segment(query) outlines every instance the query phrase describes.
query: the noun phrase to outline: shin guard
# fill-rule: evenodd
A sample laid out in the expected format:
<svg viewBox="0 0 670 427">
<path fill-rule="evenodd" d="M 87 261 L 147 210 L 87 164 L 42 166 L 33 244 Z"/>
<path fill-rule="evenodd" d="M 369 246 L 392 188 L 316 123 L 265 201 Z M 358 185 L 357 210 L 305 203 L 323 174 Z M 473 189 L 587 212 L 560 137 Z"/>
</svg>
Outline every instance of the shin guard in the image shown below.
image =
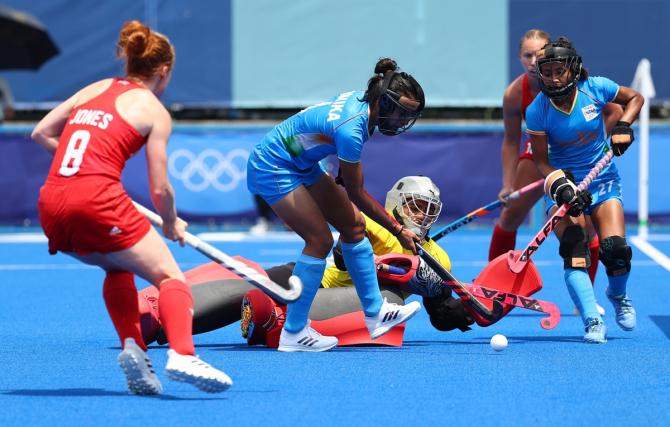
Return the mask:
<svg viewBox="0 0 670 427">
<path fill-rule="evenodd" d="M 367 238 L 363 238 L 360 242 L 352 243 L 342 242 L 342 254 L 349 273 L 355 286 L 366 316 L 373 316 L 379 313 L 383 303 L 378 283 L 373 250 L 371 243 Z"/>
<path fill-rule="evenodd" d="M 109 271 L 106 275 L 103 286 L 103 295 L 107 310 L 116 330 L 121 342 L 122 347 L 126 338 L 133 338 L 138 346 L 146 351 L 146 345 L 142 336 L 140 325 L 140 317 L 137 292 L 134 281 L 134 276 L 132 273 L 123 271 Z"/>
<path fill-rule="evenodd" d="M 326 265 L 325 259 L 316 258 L 305 254 L 301 254 L 297 261 L 293 270 L 293 275 L 297 276 L 303 281 L 303 291 L 299 299 L 295 302 L 288 305 L 286 317 L 286 321 L 284 326 L 287 331 L 295 333 L 303 329 L 307 323 L 310 307 L 322 280 Z"/>
<path fill-rule="evenodd" d="M 517 230 L 507 231 L 503 229 L 497 224 L 496 224 L 492 235 L 489 250 L 489 261 L 490 261 L 496 258 L 500 255 L 506 253 L 511 250 L 514 250 L 516 242 Z"/>
<path fill-rule="evenodd" d="M 176 279 L 169 279 L 162 282 L 159 289 L 159 308 L 160 318 L 171 349 L 180 354 L 185 355 L 195 355 L 195 351 L 192 336 L 193 308 L 192 296 L 189 287 L 183 282 Z"/>
<path fill-rule="evenodd" d="M 598 312 L 594 292 L 585 269 L 566 268 L 564 272 L 565 281 L 570 295 L 576 307 L 579 309 L 581 317 L 585 324 L 587 319 L 592 318 L 596 318 L 602 320 Z"/>
</svg>

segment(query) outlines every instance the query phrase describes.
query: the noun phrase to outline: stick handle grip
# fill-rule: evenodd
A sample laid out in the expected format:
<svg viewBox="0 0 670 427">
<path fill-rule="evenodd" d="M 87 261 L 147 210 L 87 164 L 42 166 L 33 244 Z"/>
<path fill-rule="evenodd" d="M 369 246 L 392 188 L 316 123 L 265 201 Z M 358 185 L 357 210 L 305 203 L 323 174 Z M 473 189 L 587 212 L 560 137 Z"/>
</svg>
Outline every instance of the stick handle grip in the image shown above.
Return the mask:
<svg viewBox="0 0 670 427">
<path fill-rule="evenodd" d="M 525 193 L 539 187 L 543 185 L 544 181 L 543 179 L 538 179 L 538 180 L 527 185 L 511 193 L 505 197 L 505 201 L 511 200 L 515 200 Z"/>
<path fill-rule="evenodd" d="M 570 207 L 567 202 L 558 208 L 551 217 L 547 221 L 543 227 L 533 238 L 523 251 L 521 251 L 517 257 L 510 256 L 508 260 L 508 265 L 511 271 L 515 273 L 520 273 L 529 261 L 530 257 L 539 247 L 541 243 L 543 243 L 554 228 L 557 222 L 565 216 Z M 600 160 L 595 165 L 578 185 L 578 189 L 582 191 L 586 189 L 611 160 L 613 157 L 613 151 L 609 150 L 604 157 Z"/>
<path fill-rule="evenodd" d="M 613 150 L 610 149 L 606 154 L 591 170 L 584 178 L 578 187 L 581 191 L 585 190 L 598 175 L 607 165 L 613 157 Z"/>
</svg>

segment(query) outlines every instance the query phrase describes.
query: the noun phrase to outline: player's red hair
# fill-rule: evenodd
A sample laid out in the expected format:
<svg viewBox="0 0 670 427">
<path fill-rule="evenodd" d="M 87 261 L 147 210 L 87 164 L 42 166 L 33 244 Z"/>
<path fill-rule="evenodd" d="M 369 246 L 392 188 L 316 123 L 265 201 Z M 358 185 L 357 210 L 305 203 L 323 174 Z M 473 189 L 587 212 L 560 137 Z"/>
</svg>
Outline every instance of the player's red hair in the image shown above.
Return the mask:
<svg viewBox="0 0 670 427">
<path fill-rule="evenodd" d="M 147 26 L 136 20 L 125 22 L 120 32 L 117 47 L 117 55 L 121 58 L 126 58 L 126 70 L 128 75 L 147 79 L 153 77 L 161 66 L 166 65 L 171 69 L 174 63 L 175 57 L 175 53 L 174 48 L 167 37 L 157 32 L 153 31 Z"/>
</svg>

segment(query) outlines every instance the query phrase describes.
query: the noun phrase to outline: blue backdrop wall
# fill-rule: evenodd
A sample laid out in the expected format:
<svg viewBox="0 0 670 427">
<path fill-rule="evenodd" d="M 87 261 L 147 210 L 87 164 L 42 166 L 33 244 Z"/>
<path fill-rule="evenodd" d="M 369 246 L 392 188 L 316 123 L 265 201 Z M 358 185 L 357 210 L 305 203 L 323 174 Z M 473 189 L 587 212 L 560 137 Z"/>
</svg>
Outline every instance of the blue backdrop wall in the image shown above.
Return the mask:
<svg viewBox="0 0 670 427">
<path fill-rule="evenodd" d="M 366 145 L 362 159 L 366 177 L 366 188 L 382 204 L 388 190 L 398 178 L 407 175 L 429 175 L 441 189 L 444 206 L 441 222 L 457 218 L 496 198 L 500 183 L 500 144 L 503 129 L 499 126 L 441 126 L 417 125 L 411 131 L 394 138 L 387 138 L 375 134 Z M 256 213 L 252 198 L 246 188 L 246 161 L 251 149 L 270 128 L 242 126 L 176 126 L 168 148 L 168 173 L 177 195 L 177 207 L 181 215 L 191 220 L 201 221 L 213 218 L 228 220 L 253 219 Z M 29 128 L 0 129 L 0 199 L 0 223 L 32 222 L 37 219 L 36 205 L 39 189 L 49 168 L 51 156 L 29 139 Z M 667 171 L 663 162 L 670 156 L 670 126 L 654 126 L 652 130 L 650 148 L 650 213 L 653 222 L 670 217 L 670 198 L 664 185 L 667 180 Z M 633 215 L 637 212 L 639 144 L 634 144 L 623 156 L 615 159 L 622 177 L 626 214 Z M 131 196 L 142 203 L 149 204 L 145 154 L 141 152 L 130 160 L 123 176 L 124 184 Z M 495 214 L 484 221 L 495 219 Z"/>
<path fill-rule="evenodd" d="M 257 107 L 305 106 L 346 90 L 363 88 L 379 56 L 392 56 L 424 85 L 428 106 L 499 106 L 505 85 L 521 71 L 517 59 L 519 38 L 528 28 L 539 27 L 574 40 L 591 72 L 608 76 L 622 84 L 630 84 L 637 63 L 643 56 L 651 59 L 659 99 L 670 100 L 670 81 L 663 77 L 670 64 L 670 38 L 666 25 L 670 20 L 670 2 L 664 0 L 481 0 L 474 1 L 406 0 L 297 0 L 289 2 L 270 0 L 119 0 L 103 2 L 80 0 L 5 0 L 6 5 L 32 13 L 46 25 L 62 52 L 38 71 L 13 71 L 3 73 L 12 85 L 17 101 L 26 107 L 63 100 L 90 81 L 122 73 L 120 61 L 114 61 L 115 39 L 124 20 L 141 19 L 169 36 L 177 48 L 177 61 L 172 83 L 163 100 L 170 105 Z"/>
<path fill-rule="evenodd" d="M 651 61 L 657 98 L 651 103 L 670 100 L 670 79 L 666 78 L 670 65 L 670 33 L 667 26 L 670 21 L 670 0 L 509 0 L 509 49 L 512 57 L 518 55 L 520 37 L 530 28 L 540 28 L 550 33 L 552 37 L 566 36 L 572 41 L 583 59 L 585 66 L 592 75 L 600 75 L 608 77 L 622 85 L 630 86 L 637 65 L 642 57 Z M 523 72 L 518 60 L 510 61 L 509 76 L 515 76 Z"/>
</svg>

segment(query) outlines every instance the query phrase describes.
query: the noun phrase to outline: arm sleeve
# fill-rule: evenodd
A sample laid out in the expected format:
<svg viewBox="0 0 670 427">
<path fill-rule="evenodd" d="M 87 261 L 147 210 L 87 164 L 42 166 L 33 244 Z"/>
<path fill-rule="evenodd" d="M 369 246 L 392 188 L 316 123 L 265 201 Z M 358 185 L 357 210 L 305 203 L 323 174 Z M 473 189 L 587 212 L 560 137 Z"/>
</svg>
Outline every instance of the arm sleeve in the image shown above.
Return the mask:
<svg viewBox="0 0 670 427">
<path fill-rule="evenodd" d="M 618 93 L 620 87 L 617 83 L 605 77 L 596 76 L 598 77 L 592 77 L 595 89 L 598 99 L 604 103 L 613 101 L 616 97 Z"/>
<path fill-rule="evenodd" d="M 338 127 L 333 133 L 333 137 L 336 147 L 337 156 L 340 160 L 352 163 L 360 162 L 363 145 L 366 139 L 367 125 L 363 126 L 365 121 L 362 116 L 358 116 L 349 120 Z"/>
<path fill-rule="evenodd" d="M 527 132 L 531 134 L 538 134 L 542 135 L 546 134 L 545 117 L 541 114 L 542 110 L 541 104 L 539 101 L 540 96 L 537 96 L 533 102 L 527 108 L 525 117 Z"/>
</svg>

